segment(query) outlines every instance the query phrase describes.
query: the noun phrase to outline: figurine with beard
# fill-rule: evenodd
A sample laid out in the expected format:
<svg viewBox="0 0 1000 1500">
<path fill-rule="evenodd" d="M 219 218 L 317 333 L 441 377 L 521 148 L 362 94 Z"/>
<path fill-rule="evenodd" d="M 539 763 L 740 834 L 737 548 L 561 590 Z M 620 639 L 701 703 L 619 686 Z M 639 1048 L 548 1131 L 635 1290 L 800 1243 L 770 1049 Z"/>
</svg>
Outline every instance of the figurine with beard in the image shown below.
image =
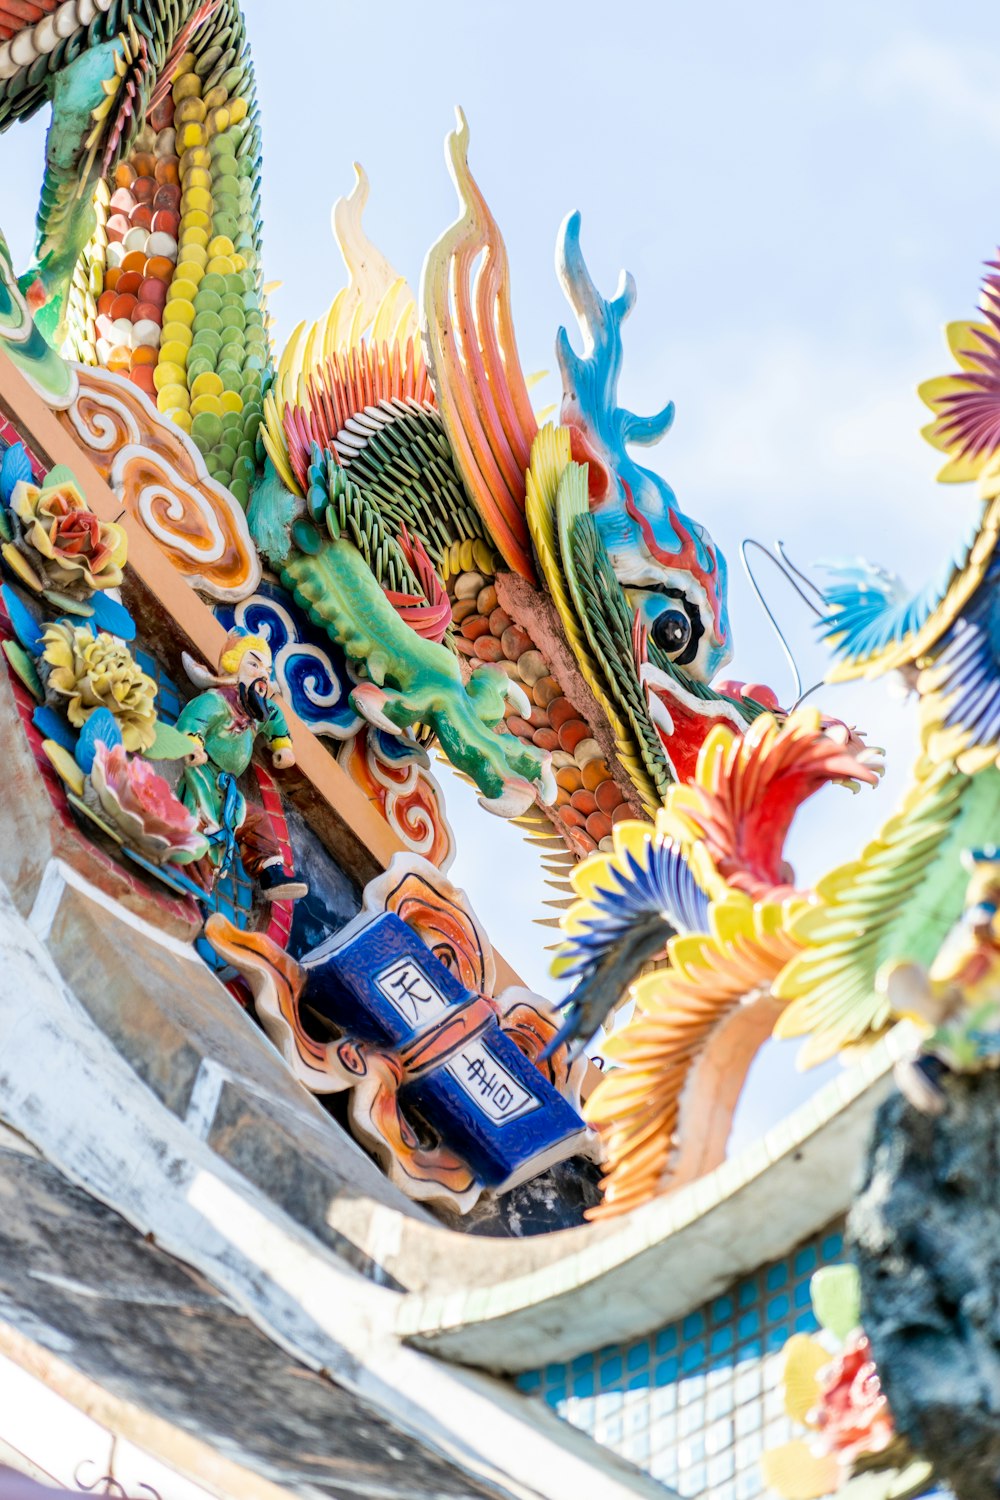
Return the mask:
<svg viewBox="0 0 1000 1500">
<path fill-rule="evenodd" d="M 286 721 L 276 698 L 270 647 L 264 638 L 235 630 L 230 632 L 220 660 L 220 674 L 213 674 L 185 654 L 184 663 L 190 679 L 205 690 L 184 706 L 175 728 L 198 742 L 198 748 L 189 755 L 176 792 L 184 804 L 198 819 L 203 833 L 217 836 L 211 858 L 219 874 L 228 868 L 234 847 L 238 847 L 243 864 L 266 900 L 295 900 L 307 894 L 308 887 L 285 869 L 283 857 L 264 816 L 250 811 L 235 781 L 248 770 L 258 736 L 268 741 L 273 766 L 278 770 L 294 765 L 295 758 Z"/>
</svg>

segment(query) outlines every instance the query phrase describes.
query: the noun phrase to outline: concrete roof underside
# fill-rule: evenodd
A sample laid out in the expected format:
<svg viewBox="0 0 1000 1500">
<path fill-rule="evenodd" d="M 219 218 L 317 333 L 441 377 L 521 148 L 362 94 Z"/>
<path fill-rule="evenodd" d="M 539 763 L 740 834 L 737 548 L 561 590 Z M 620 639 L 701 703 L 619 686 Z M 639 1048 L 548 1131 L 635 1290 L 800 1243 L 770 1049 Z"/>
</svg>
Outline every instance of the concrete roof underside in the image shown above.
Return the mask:
<svg viewBox="0 0 1000 1500">
<path fill-rule="evenodd" d="M 43 1380 L 46 1386 L 196 1483 L 254 1499 L 269 1500 L 277 1486 L 284 1494 L 405 1500 L 431 1496 L 449 1500 L 494 1500 L 509 1492 L 471 1477 L 329 1378 L 292 1359 L 198 1275 L 148 1242 L 131 1226 L 41 1160 L 0 1147 L 0 1352 Z M 0 1429 L 16 1445 L 18 1423 L 9 1412 Z"/>
</svg>

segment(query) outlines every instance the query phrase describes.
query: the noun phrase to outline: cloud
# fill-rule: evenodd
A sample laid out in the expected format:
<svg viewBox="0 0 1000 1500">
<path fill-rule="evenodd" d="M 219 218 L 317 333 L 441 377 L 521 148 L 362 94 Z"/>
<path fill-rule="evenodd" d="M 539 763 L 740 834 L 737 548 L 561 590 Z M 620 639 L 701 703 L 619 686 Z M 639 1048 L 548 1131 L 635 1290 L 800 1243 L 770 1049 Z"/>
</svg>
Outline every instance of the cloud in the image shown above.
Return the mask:
<svg viewBox="0 0 1000 1500">
<path fill-rule="evenodd" d="M 661 463 L 686 510 L 705 523 L 732 560 L 744 535 L 787 539 L 802 560 L 866 555 L 893 568 L 914 587 L 939 567 L 943 531 L 949 542 L 970 523 L 978 508 L 973 486 L 939 486 L 933 478 L 942 460 L 919 435 L 926 412 L 913 391 L 917 377 L 945 372 L 948 356 L 886 350 L 874 359 L 852 346 L 831 348 L 806 333 L 778 332 L 763 348 L 731 349 L 724 364 L 715 349 L 687 347 L 677 355 L 688 386 L 670 442 L 669 467 Z"/>
<path fill-rule="evenodd" d="M 735 373 L 727 379 L 715 361 L 709 378 L 699 378 L 697 351 L 685 351 L 686 368 L 698 391 L 711 388 L 711 411 L 701 410 L 688 398 L 676 441 L 688 465 L 696 470 L 699 486 L 732 485 L 737 478 L 742 486 L 776 497 L 801 493 L 803 482 L 819 482 L 824 489 L 883 483 L 898 490 L 903 482 L 930 482 L 935 466 L 933 455 L 918 437 L 922 409 L 913 394 L 913 371 L 867 358 L 863 350 L 834 350 L 805 335 L 780 331 L 759 351 L 731 351 L 727 367 Z"/>
<path fill-rule="evenodd" d="M 927 111 L 957 131 L 971 130 L 1000 143 L 1000 94 L 995 87 L 1000 51 L 979 46 L 975 49 L 944 45 L 915 34 L 907 34 L 899 37 L 865 67 L 862 87 L 868 98 L 889 106 L 919 100 Z"/>
</svg>

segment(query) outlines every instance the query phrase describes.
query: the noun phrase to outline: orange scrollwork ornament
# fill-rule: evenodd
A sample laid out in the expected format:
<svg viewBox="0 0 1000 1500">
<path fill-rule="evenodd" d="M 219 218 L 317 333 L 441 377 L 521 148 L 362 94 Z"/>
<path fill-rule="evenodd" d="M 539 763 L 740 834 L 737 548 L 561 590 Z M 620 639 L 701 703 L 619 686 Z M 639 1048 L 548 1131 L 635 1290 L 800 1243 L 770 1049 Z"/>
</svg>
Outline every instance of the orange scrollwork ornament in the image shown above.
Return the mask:
<svg viewBox="0 0 1000 1500">
<path fill-rule="evenodd" d="M 81 366 L 77 369 L 78 389 L 71 403 L 56 417 L 86 453 L 121 501 L 127 515 L 143 527 L 192 586 L 217 599 L 230 602 L 241 599 L 256 590 L 261 574 L 259 559 L 242 508 L 225 487 L 212 479 L 197 448 L 183 432 L 160 414 L 146 395 L 136 386 L 109 371 Z"/>
</svg>

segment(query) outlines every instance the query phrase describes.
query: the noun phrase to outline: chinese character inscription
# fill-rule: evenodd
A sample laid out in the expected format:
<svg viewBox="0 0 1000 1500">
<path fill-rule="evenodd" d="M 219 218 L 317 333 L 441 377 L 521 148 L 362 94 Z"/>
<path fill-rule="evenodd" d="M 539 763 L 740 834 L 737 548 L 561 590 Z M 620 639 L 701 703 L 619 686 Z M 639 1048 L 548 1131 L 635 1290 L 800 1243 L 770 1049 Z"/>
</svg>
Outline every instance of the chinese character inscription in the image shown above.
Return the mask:
<svg viewBox="0 0 1000 1500">
<path fill-rule="evenodd" d="M 375 984 L 386 1000 L 415 1028 L 443 1013 L 447 1008 L 448 1002 L 426 976 L 421 967 L 411 958 L 405 957 L 397 960 L 375 977 Z"/>
<path fill-rule="evenodd" d="M 450 1061 L 446 1069 L 482 1111 L 494 1124 L 505 1124 L 539 1107 L 539 1100 L 512 1075 L 491 1053 L 480 1040 L 469 1044 Z"/>
</svg>

